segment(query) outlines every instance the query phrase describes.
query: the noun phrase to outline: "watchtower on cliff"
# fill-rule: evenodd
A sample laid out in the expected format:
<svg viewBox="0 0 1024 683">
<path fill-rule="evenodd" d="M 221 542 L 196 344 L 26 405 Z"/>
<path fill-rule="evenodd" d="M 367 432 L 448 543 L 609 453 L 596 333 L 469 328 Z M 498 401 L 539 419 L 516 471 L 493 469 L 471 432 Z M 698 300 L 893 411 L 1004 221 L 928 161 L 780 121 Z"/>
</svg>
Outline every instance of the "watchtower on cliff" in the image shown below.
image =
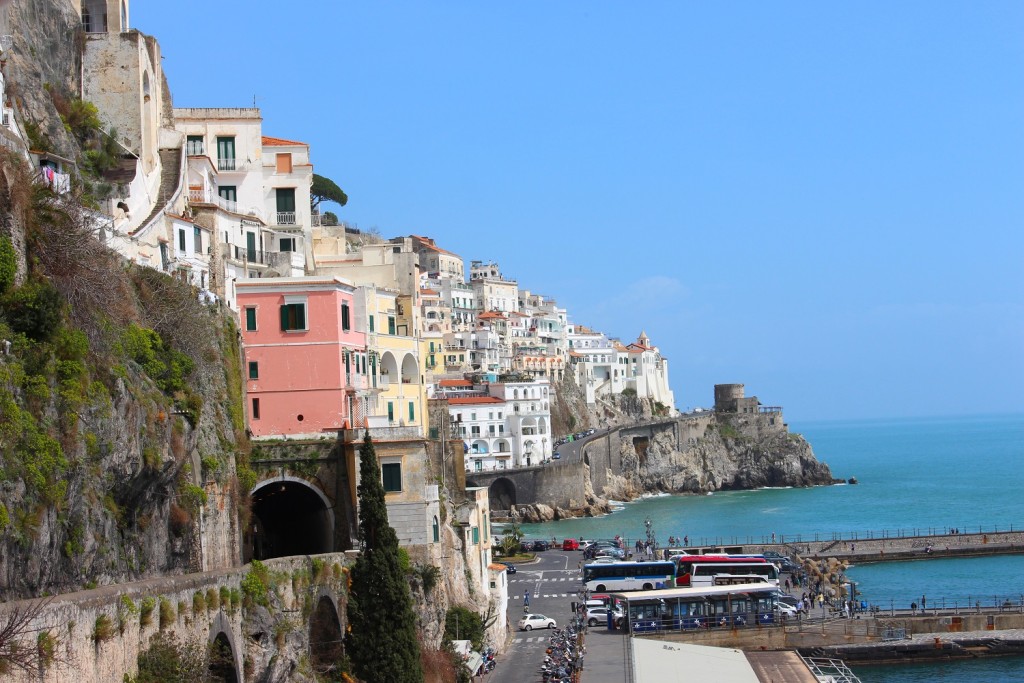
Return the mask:
<svg viewBox="0 0 1024 683">
<path fill-rule="evenodd" d="M 759 410 L 760 401 L 755 397 L 744 398 L 744 384 L 716 384 L 714 390 L 715 404 L 714 408 L 716 412 L 730 413 L 757 414 Z"/>
<path fill-rule="evenodd" d="M 119 33 L 128 31 L 129 27 L 128 0 L 72 0 L 72 5 L 81 16 L 83 27 L 86 33 Z"/>
</svg>

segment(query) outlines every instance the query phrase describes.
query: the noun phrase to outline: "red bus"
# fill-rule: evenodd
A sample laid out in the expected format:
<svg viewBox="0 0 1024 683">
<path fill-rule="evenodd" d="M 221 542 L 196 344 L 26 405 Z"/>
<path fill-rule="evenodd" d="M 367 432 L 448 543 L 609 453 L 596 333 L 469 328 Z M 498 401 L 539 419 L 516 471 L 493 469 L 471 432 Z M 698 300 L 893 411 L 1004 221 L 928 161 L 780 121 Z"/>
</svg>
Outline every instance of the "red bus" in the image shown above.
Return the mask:
<svg viewBox="0 0 1024 683">
<path fill-rule="evenodd" d="M 766 558 L 748 555 L 743 556 L 719 554 L 717 555 L 682 555 L 672 558 L 676 566 L 676 587 L 688 587 L 692 585 L 691 581 L 694 565 L 701 564 L 714 564 L 719 565 L 735 563 L 767 563 Z"/>
</svg>

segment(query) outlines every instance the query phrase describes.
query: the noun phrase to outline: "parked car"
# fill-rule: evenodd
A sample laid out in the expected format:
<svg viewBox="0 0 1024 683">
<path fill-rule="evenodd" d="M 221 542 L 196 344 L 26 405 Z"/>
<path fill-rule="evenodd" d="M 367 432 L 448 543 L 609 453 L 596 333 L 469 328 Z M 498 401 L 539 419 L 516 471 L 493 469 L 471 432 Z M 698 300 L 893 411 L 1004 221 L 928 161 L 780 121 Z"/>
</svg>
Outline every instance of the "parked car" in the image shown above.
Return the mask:
<svg viewBox="0 0 1024 683">
<path fill-rule="evenodd" d="M 517 574 L 517 569 L 515 565 L 508 563 L 501 563 L 505 566 L 507 574 Z"/>
<path fill-rule="evenodd" d="M 559 452 L 557 451 L 555 451 L 552 456 L 552 459 L 561 459 L 561 456 Z"/>
<path fill-rule="evenodd" d="M 529 540 L 522 540 L 520 543 L 520 550 L 523 552 L 529 552 L 532 550 L 533 542 Z"/>
<path fill-rule="evenodd" d="M 608 607 L 601 606 L 599 607 L 592 607 L 588 608 L 586 617 L 588 625 L 592 627 L 607 623 L 608 614 L 611 612 L 614 625 L 618 626 L 622 623 L 623 615 L 621 611 L 609 609 Z"/>
<path fill-rule="evenodd" d="M 776 604 L 775 610 L 781 615 L 794 618 L 798 615 L 798 611 L 796 607 L 782 602 Z"/>
<path fill-rule="evenodd" d="M 580 549 L 580 544 L 578 540 L 573 538 L 568 538 L 563 540 L 562 545 L 562 551 L 574 551 Z"/>
<path fill-rule="evenodd" d="M 626 554 L 624 550 L 620 548 L 608 547 L 597 549 L 594 555 L 595 558 L 600 557 L 611 557 L 620 560 L 625 559 Z"/>
<path fill-rule="evenodd" d="M 588 564 L 599 564 L 614 563 L 620 561 L 616 558 L 611 556 L 604 555 L 597 557 L 588 560 Z"/>
<path fill-rule="evenodd" d="M 552 629 L 556 627 L 556 623 L 554 619 L 541 614 L 526 614 L 518 623 L 518 629 L 528 631 L 541 628 Z"/>
<path fill-rule="evenodd" d="M 550 549 L 551 545 L 549 541 L 543 540 L 536 540 L 532 542 L 532 551 L 546 551 Z"/>
</svg>

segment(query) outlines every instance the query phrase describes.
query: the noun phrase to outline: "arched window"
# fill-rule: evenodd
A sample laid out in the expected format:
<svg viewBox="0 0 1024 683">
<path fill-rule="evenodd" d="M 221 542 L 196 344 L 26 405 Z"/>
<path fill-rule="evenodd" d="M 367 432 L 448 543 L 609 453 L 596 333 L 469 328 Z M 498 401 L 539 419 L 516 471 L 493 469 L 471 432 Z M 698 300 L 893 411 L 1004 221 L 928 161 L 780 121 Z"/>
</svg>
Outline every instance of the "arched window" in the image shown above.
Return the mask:
<svg viewBox="0 0 1024 683">
<path fill-rule="evenodd" d="M 439 542 L 439 521 L 436 515 L 433 518 L 432 528 L 433 536 L 433 542 Z"/>
<path fill-rule="evenodd" d="M 88 7 L 82 7 L 82 22 L 83 28 L 86 33 L 92 32 L 92 20 L 90 12 Z"/>
</svg>

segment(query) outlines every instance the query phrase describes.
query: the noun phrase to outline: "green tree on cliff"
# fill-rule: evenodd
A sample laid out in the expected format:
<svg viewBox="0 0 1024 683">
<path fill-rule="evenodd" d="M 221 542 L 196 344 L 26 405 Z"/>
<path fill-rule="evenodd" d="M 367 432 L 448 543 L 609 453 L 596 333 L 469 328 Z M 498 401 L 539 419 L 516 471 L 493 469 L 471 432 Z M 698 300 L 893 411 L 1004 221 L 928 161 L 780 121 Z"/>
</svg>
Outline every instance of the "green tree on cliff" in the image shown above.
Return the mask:
<svg viewBox="0 0 1024 683">
<path fill-rule="evenodd" d="M 384 683 L 421 683 L 424 677 L 421 665 L 415 618 L 407 580 L 401 567 L 398 539 L 394 529 L 389 525 L 380 468 L 371 438 L 368 433 L 360 450 L 360 481 L 358 489 L 359 507 L 360 554 L 352 570 L 350 592 L 347 612 L 350 631 L 346 637 L 347 652 L 356 675 L 360 680 Z"/>
</svg>

